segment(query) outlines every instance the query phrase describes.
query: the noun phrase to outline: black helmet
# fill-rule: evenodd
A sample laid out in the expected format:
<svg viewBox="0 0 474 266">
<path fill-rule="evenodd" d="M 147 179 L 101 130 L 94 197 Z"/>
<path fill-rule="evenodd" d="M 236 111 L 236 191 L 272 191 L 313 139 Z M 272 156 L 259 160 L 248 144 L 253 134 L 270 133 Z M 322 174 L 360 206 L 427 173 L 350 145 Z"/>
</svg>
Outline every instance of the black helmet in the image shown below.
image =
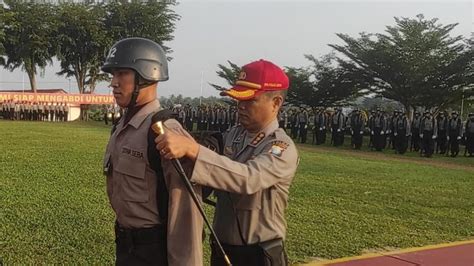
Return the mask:
<svg viewBox="0 0 474 266">
<path fill-rule="evenodd" d="M 117 42 L 112 46 L 102 67 L 102 71 L 109 73 L 115 68 L 127 68 L 132 69 L 137 72 L 140 77 L 149 82 L 165 81 L 169 79 L 167 61 L 165 53 L 161 46 L 153 41 L 143 38 L 127 38 Z"/>
</svg>

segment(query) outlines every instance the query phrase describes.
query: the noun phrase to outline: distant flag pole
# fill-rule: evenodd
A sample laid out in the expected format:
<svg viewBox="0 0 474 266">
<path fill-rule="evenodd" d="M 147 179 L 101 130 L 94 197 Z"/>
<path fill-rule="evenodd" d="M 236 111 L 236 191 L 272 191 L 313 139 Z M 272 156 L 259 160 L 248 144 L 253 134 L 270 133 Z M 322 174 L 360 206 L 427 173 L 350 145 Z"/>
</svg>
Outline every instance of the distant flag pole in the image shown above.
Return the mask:
<svg viewBox="0 0 474 266">
<path fill-rule="evenodd" d="M 201 77 L 200 90 L 200 94 L 199 105 L 203 104 L 202 103 L 203 86 L 203 83 L 204 71 L 201 72 Z"/>
</svg>

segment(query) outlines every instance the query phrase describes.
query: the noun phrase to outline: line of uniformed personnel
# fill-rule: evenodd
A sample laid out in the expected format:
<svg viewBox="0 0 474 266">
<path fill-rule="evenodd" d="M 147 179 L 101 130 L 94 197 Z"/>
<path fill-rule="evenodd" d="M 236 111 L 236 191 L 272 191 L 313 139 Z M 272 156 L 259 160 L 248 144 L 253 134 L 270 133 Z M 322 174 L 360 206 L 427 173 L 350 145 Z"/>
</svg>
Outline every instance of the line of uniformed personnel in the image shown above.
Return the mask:
<svg viewBox="0 0 474 266">
<path fill-rule="evenodd" d="M 177 120 L 189 131 L 197 130 L 200 131 L 207 131 L 205 130 L 225 132 L 238 124 L 238 114 L 236 106 L 230 106 L 226 107 L 218 105 L 202 105 L 195 107 L 188 104 L 183 107 L 176 107 L 172 109 L 178 116 Z"/>
<path fill-rule="evenodd" d="M 0 117 L 6 120 L 40 121 L 68 121 L 68 117 L 70 110 L 69 104 L 63 103 L 35 102 L 21 101 L 7 100 L 0 103 Z"/>
<path fill-rule="evenodd" d="M 312 109 L 306 108 L 291 107 L 286 109 L 281 109 L 278 115 L 279 127 L 289 131 L 291 137 L 301 143 L 307 143 L 308 132 L 312 132 L 312 144 L 320 145 L 326 143 L 328 132 L 330 136 L 330 143 L 334 146 L 343 146 L 346 134 L 350 136 L 351 147 L 358 150 L 362 148 L 364 134 L 369 136 L 368 147 L 372 150 L 381 151 L 387 148 L 393 149 L 397 154 L 403 154 L 409 151 L 419 152 L 423 156 L 430 157 L 435 153 L 455 157 L 459 154 L 461 144 L 465 145 L 464 155 L 474 154 L 473 141 L 472 135 L 474 126 L 472 121 L 473 113 L 469 114 L 467 121 L 463 122 L 457 112 L 453 111 L 449 116 L 447 112 L 441 112 L 435 118 L 430 111 L 425 111 L 422 116 L 419 111 L 414 113 L 413 119 L 410 119 L 406 113 L 396 109 L 391 116 L 379 108 L 368 113 L 359 109 L 355 109 L 347 115 L 342 112 L 342 108 L 329 109 L 321 108 Z M 197 107 L 188 104 L 183 107 L 179 106 L 171 109 L 178 115 L 177 120 L 189 131 L 218 131 L 225 132 L 239 124 L 237 109 L 233 106 L 209 105 L 201 105 Z"/>
<path fill-rule="evenodd" d="M 301 143 L 306 143 L 309 130 L 312 134 L 312 144 L 320 145 L 325 143 L 328 132 L 331 137 L 330 143 L 335 146 L 342 146 L 346 135 L 350 136 L 351 146 L 355 149 L 361 149 L 364 135 L 369 135 L 368 145 L 372 150 L 381 151 L 389 147 L 399 154 L 405 154 L 408 150 L 418 152 L 423 156 L 430 157 L 435 153 L 456 157 L 459 153 L 461 143 L 466 146 L 464 155 L 474 155 L 473 141 L 474 127 L 474 113 L 469 114 L 467 121 L 462 121 L 458 113 L 454 110 L 449 116 L 447 112 L 441 112 L 435 118 L 430 111 L 425 111 L 422 116 L 419 112 L 414 112 L 414 116 L 411 120 L 406 113 L 396 110 L 390 115 L 378 108 L 368 115 L 360 109 L 355 109 L 347 115 L 343 114 L 341 107 L 333 110 L 290 107 L 285 110 L 281 110 L 279 114 L 279 126 L 289 131 L 292 138 L 297 140 Z"/>
</svg>

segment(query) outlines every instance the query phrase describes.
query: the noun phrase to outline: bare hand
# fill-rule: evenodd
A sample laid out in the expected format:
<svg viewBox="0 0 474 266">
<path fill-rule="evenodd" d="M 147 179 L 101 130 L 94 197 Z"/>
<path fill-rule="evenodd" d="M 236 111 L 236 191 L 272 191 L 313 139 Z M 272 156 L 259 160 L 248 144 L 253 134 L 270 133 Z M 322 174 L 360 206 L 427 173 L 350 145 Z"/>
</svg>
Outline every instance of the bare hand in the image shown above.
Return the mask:
<svg viewBox="0 0 474 266">
<path fill-rule="evenodd" d="M 186 156 L 195 161 L 197 157 L 199 150 L 199 145 L 193 138 L 176 134 L 171 132 L 166 133 L 162 134 L 155 138 L 156 147 L 162 157 L 163 158 L 169 160 L 174 159 L 178 159 Z"/>
</svg>

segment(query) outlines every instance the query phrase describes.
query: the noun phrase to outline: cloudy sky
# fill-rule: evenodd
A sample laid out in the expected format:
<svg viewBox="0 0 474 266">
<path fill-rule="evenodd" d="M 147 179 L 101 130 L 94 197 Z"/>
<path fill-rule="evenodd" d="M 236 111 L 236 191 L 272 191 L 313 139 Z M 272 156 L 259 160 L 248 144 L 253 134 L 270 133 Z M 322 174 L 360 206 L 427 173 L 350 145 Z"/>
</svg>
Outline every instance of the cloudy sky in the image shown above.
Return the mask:
<svg viewBox="0 0 474 266">
<path fill-rule="evenodd" d="M 474 8 L 471 1 L 452 0 L 448 1 L 349 1 L 308 1 L 242 0 L 198 1 L 184 0 L 174 9 L 181 17 L 175 32 L 175 40 L 166 44 L 173 49 L 173 60 L 169 63 L 170 71 L 170 80 L 159 85 L 159 96 L 166 96 L 180 94 L 193 97 L 201 95 L 201 83 L 203 96 L 218 95 L 208 82 L 226 85 L 216 76 L 217 64 L 225 64 L 227 60 L 242 65 L 261 58 L 270 60 L 281 66 L 308 66 L 308 61 L 304 58 L 304 54 L 311 54 L 318 57 L 332 51 L 328 44 L 341 42 L 334 33 L 346 33 L 352 36 L 357 36 L 359 32 L 379 33 L 385 31 L 385 25 L 394 25 L 394 17 L 414 17 L 421 12 L 427 18 L 438 18 L 441 24 L 460 23 L 453 31 L 452 35 L 462 35 L 469 37 L 473 29 L 473 20 Z M 59 63 L 55 63 L 46 69 L 43 77 L 38 77 L 39 88 L 62 88 L 72 93 L 77 92 L 75 81 L 56 76 Z M 11 72 L 1 69 L 0 74 L 0 89 L 29 89 L 28 77 L 20 70 Z M 97 93 L 108 93 L 107 83 L 98 85 Z"/>
</svg>

